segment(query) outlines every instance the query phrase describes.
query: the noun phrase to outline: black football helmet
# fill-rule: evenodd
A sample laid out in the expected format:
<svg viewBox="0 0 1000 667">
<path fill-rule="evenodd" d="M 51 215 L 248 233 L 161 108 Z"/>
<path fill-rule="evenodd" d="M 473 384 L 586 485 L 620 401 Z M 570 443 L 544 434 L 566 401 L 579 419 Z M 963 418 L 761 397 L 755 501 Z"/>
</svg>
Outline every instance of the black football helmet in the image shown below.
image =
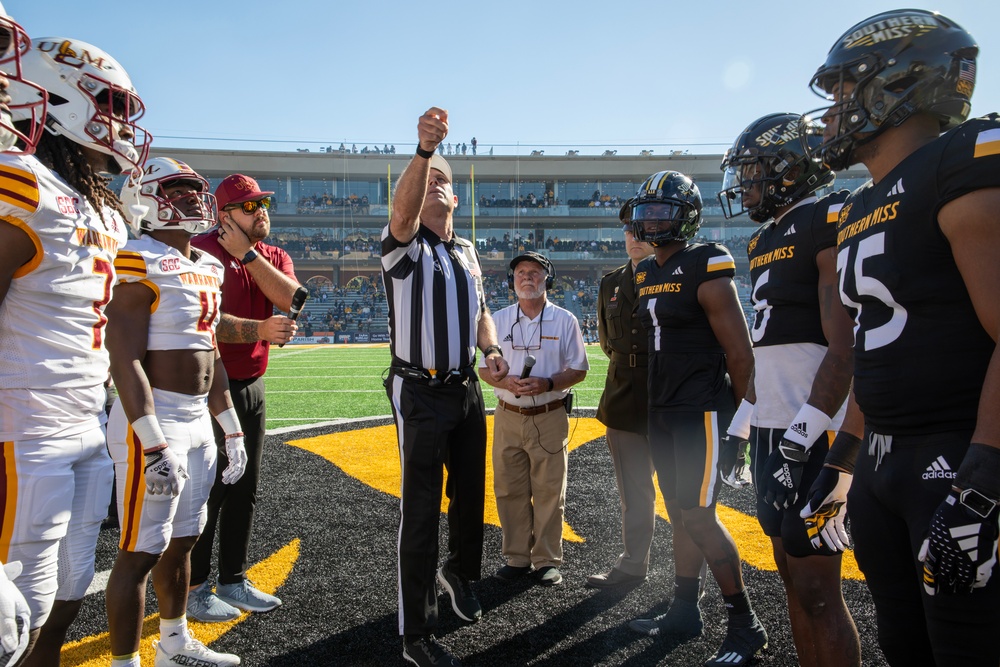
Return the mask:
<svg viewBox="0 0 1000 667">
<path fill-rule="evenodd" d="M 808 157 L 806 143 L 815 150 L 822 142 L 822 127 L 814 123 L 806 123 L 800 114 L 786 113 L 774 113 L 763 117 L 750 124 L 739 136 L 725 155 L 720 168 L 724 171 L 723 185 L 718 197 L 725 217 L 729 219 L 746 212 L 753 221 L 763 223 L 773 218 L 779 208 L 793 203 L 816 191 L 833 183 L 835 176 L 830 169 Z M 758 202 L 751 204 L 744 204 L 743 194 L 752 189 L 759 194 Z"/>
<path fill-rule="evenodd" d="M 618 214 L 623 223 L 631 225 L 636 240 L 648 242 L 655 247 L 674 241 L 687 241 L 694 237 L 701 225 L 702 199 L 698 188 L 690 178 L 676 171 L 661 171 L 652 175 L 643 182 L 635 196 L 627 200 Z M 646 223 L 658 222 L 655 232 L 646 232 Z"/>
<path fill-rule="evenodd" d="M 842 35 L 828 53 L 826 61 L 817 71 L 809 85 L 815 93 L 828 99 L 847 82 L 855 84 L 853 92 L 839 104 L 806 115 L 813 118 L 824 117 L 827 123 L 836 125 L 837 131 L 821 145 L 817 156 L 835 170 L 844 169 L 858 161 L 851 156 L 856 148 L 872 140 L 887 128 L 899 125 L 915 114 L 930 113 L 938 118 L 942 132 L 957 126 L 968 117 L 975 83 L 975 64 L 979 46 L 965 29 L 940 14 L 918 9 L 901 9 L 881 13 L 859 23 Z"/>
</svg>

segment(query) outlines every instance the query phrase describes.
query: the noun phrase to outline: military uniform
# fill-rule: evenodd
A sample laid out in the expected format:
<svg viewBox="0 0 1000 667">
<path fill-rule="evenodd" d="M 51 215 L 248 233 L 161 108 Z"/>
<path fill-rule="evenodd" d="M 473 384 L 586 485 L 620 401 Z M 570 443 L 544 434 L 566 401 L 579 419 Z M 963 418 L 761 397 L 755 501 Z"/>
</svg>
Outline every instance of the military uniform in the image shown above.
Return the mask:
<svg viewBox="0 0 1000 667">
<path fill-rule="evenodd" d="M 655 519 L 655 488 L 652 480 L 653 468 L 647 435 L 648 381 L 647 365 L 648 335 L 641 323 L 635 307 L 638 300 L 632 263 L 628 263 L 602 277 L 598 298 L 598 331 L 601 348 L 610 359 L 605 385 L 597 410 L 597 419 L 607 427 L 606 437 L 614 466 L 621 503 L 623 551 L 614 567 L 629 575 L 647 575 Z"/>
<path fill-rule="evenodd" d="M 636 284 L 639 291 L 638 315 L 649 336 L 649 406 L 648 425 L 652 456 L 662 493 L 667 500 L 677 500 L 682 509 L 711 506 L 716 500 L 720 487 L 717 468 L 719 449 L 720 423 L 728 424 L 735 411 L 734 396 L 727 371 L 725 354 L 698 299 L 697 292 L 701 283 L 720 278 L 732 278 L 735 273 L 735 261 L 724 246 L 710 243 L 688 245 L 674 254 L 660 267 L 654 258 L 644 259 L 636 269 Z"/>
<path fill-rule="evenodd" d="M 1000 577 L 994 572 L 986 587 L 967 595 L 925 594 L 917 557 L 932 515 L 949 492 L 974 430 L 985 375 L 996 345 L 979 321 L 949 245 L 938 224 L 937 212 L 945 203 L 979 189 L 1000 187 L 1000 119 L 994 116 L 966 122 L 910 154 L 876 184 L 869 182 L 854 192 L 844 205 L 838 224 L 838 258 L 841 298 L 856 321 L 854 392 L 865 418 L 868 447 L 861 450 L 848 502 L 857 557 L 877 607 L 880 644 L 891 663 L 920 664 L 932 658 L 940 664 L 996 664 L 1000 659 Z"/>
</svg>

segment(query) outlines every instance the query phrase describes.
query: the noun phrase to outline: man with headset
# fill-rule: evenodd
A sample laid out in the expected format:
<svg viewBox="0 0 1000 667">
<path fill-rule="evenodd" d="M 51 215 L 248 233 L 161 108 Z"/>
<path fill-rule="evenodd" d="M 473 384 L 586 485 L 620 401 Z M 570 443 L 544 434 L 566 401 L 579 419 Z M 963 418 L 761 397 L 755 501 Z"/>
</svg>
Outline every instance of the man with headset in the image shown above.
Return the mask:
<svg viewBox="0 0 1000 667">
<path fill-rule="evenodd" d="M 556 274 L 548 258 L 530 250 L 514 258 L 509 265 L 508 284 L 517 296 L 517 302 L 495 313 L 494 318 L 504 357 L 513 369 L 523 369 L 518 377 L 511 373 L 497 382 L 481 360 L 480 378 L 493 386 L 499 403 L 494 416 L 494 488 L 502 531 L 502 554 L 507 563 L 497 571 L 497 576 L 509 581 L 534 571 L 540 585 L 551 586 L 561 583 L 562 545 L 561 539 L 567 480 L 569 388 L 585 379 L 589 365 L 579 324 L 573 314 L 547 301 L 546 293 L 552 286 Z"/>
</svg>

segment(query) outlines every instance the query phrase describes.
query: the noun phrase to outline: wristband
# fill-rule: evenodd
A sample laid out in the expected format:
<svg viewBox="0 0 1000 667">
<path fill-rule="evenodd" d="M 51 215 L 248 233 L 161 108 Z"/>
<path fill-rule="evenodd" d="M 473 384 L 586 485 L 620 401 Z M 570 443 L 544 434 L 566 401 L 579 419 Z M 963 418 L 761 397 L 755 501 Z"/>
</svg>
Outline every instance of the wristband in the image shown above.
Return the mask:
<svg viewBox="0 0 1000 667">
<path fill-rule="evenodd" d="M 548 382 L 548 391 L 550 392 L 554 390 L 554 382 L 553 380 L 551 377 L 547 378 Z"/>
<path fill-rule="evenodd" d="M 484 357 L 488 357 L 495 351 L 499 356 L 503 357 L 503 352 L 499 345 L 493 344 L 484 349 Z"/>
<path fill-rule="evenodd" d="M 138 438 L 143 448 L 144 455 L 161 450 L 167 446 L 167 441 L 154 415 L 144 415 L 144 416 L 132 422 L 130 427 Z"/>
<path fill-rule="evenodd" d="M 241 264 L 245 265 L 255 260 L 259 256 L 257 251 L 252 247 L 243 257 L 241 260 Z"/>
<path fill-rule="evenodd" d="M 849 474 L 853 474 L 858 453 L 862 443 L 862 439 L 850 433 L 843 431 L 839 431 L 827 454 L 824 462 L 826 466 L 831 466 L 840 469 Z"/>
<path fill-rule="evenodd" d="M 955 486 L 964 489 L 975 489 L 981 492 L 992 500 L 1000 499 L 1000 449 L 979 443 L 972 443 L 969 448 L 959 468 L 955 481 Z"/>
<path fill-rule="evenodd" d="M 832 421 L 830 416 L 806 402 L 796 415 L 783 437 L 789 441 L 803 446 L 807 451 L 819 437 L 830 425 Z"/>
<path fill-rule="evenodd" d="M 744 439 L 749 438 L 750 432 L 751 420 L 754 409 L 754 404 L 749 402 L 743 398 L 727 430 L 728 434 Z"/>
<path fill-rule="evenodd" d="M 238 416 L 234 408 L 231 407 L 226 410 L 214 416 L 216 420 L 225 433 L 227 437 L 242 435 L 241 427 L 239 423 Z"/>
<path fill-rule="evenodd" d="M 416 150 L 416 155 L 425 159 L 430 160 L 434 155 L 434 150 L 428 151 L 421 148 L 418 143 Z"/>
</svg>

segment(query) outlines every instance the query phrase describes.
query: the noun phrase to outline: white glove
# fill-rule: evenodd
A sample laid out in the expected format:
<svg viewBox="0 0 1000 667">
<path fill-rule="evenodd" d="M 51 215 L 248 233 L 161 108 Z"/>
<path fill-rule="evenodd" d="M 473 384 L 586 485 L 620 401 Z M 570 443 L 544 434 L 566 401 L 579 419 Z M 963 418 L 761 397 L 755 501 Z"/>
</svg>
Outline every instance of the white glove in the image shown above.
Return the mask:
<svg viewBox="0 0 1000 667">
<path fill-rule="evenodd" d="M 834 551 L 844 551 L 851 545 L 845 526 L 847 495 L 854 475 L 829 467 L 823 467 L 808 492 L 808 501 L 799 516 L 804 519 L 811 545 L 818 550 L 823 545 Z"/>
<path fill-rule="evenodd" d="M 0 562 L 0 664 L 7 665 L 16 664 L 28 645 L 30 627 L 30 616 L 27 602 L 12 580 L 21 573 L 21 563 L 16 561 L 4 565 Z"/>
<path fill-rule="evenodd" d="M 245 449 L 244 438 L 243 434 L 227 435 L 225 442 L 226 454 L 229 461 L 228 465 L 222 474 L 222 480 L 224 484 L 234 484 L 242 477 L 246 469 L 248 457 Z"/>
<path fill-rule="evenodd" d="M 145 479 L 148 492 L 153 495 L 164 494 L 175 496 L 180 494 L 181 480 L 190 479 L 187 473 L 176 454 L 168 447 L 164 446 L 163 448 L 152 452 L 145 453 Z"/>
</svg>

